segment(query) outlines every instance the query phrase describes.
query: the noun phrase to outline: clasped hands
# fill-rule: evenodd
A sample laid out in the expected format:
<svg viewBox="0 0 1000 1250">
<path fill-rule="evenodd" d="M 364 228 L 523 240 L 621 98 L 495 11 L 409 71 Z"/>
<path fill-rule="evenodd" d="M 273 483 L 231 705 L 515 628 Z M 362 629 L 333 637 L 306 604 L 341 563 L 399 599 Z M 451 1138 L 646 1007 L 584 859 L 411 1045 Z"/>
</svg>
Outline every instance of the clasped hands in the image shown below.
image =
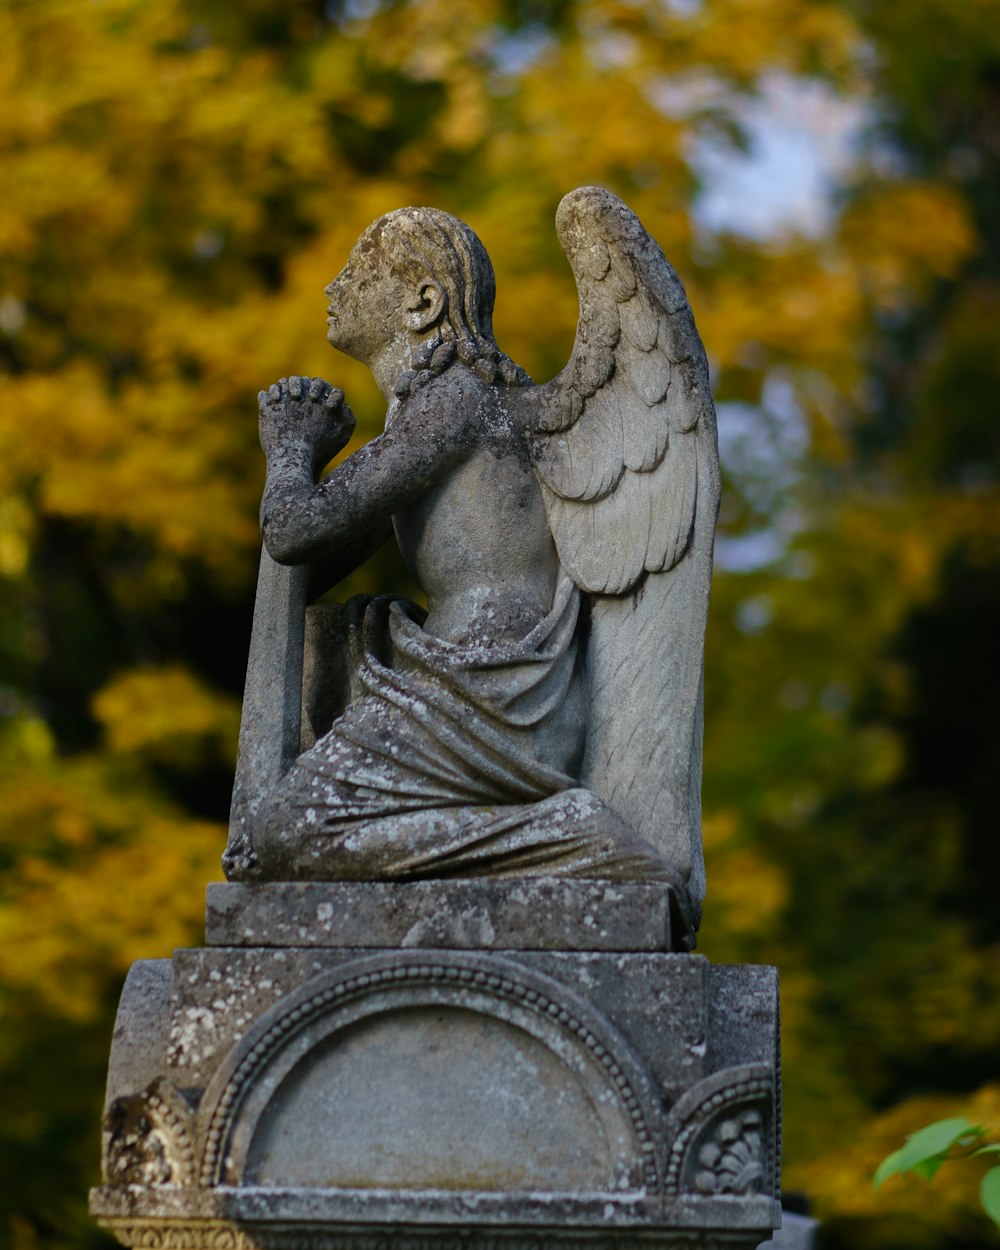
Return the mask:
<svg viewBox="0 0 1000 1250">
<path fill-rule="evenodd" d="M 258 394 L 260 443 L 269 461 L 276 452 L 297 447 L 307 450 L 311 456 L 313 471 L 318 471 L 346 445 L 354 431 L 355 417 L 345 402 L 344 392 L 321 379 L 293 376 L 281 380 Z"/>
</svg>

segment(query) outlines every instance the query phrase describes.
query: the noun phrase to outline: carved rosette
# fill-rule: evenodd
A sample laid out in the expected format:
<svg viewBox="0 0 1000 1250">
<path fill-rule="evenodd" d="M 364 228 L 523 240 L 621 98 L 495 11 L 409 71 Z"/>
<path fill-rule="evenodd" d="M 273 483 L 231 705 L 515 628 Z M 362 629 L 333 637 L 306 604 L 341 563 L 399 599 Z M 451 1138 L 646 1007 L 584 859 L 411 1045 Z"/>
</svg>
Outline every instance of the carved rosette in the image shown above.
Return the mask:
<svg viewBox="0 0 1000 1250">
<path fill-rule="evenodd" d="M 195 1181 L 196 1172 L 190 1108 L 177 1089 L 161 1077 L 139 1094 L 116 1099 L 106 1113 L 104 1129 L 104 1175 L 107 1183 L 115 1185 L 172 1186 L 192 1185 Z"/>
<path fill-rule="evenodd" d="M 763 1117 L 758 1110 L 752 1109 L 715 1123 L 710 1139 L 701 1146 L 696 1157 L 699 1169 L 694 1175 L 694 1188 L 702 1194 L 732 1194 L 739 1195 L 759 1193 L 763 1190 L 766 1155 L 762 1132 Z"/>
<path fill-rule="evenodd" d="M 672 1110 L 671 1145 L 666 1171 L 666 1190 L 669 1195 L 692 1194 L 704 1197 L 776 1195 L 776 1115 L 774 1070 L 765 1064 L 745 1064 L 718 1072 L 687 1091 Z"/>
</svg>

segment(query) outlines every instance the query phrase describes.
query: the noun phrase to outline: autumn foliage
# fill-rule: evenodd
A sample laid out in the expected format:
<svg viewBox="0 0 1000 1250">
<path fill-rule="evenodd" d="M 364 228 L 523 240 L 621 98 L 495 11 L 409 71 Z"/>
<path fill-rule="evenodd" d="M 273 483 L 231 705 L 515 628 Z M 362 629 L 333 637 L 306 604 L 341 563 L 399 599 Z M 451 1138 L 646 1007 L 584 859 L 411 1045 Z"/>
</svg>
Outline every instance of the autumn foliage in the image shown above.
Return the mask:
<svg viewBox="0 0 1000 1250">
<path fill-rule="evenodd" d="M 870 1172 L 909 1130 L 941 1115 L 1000 1122 L 1000 852 L 995 818 L 1000 590 L 1000 0 L 152 0 L 0 0 L 0 817 L 0 1246 L 23 1250 L 103 1245 L 85 1214 L 85 1187 L 95 1179 L 103 1073 L 118 987 L 130 962 L 198 941 L 204 883 L 219 873 L 259 537 L 255 518 L 262 477 L 254 394 L 288 372 L 323 375 L 348 390 L 363 440 L 378 431 L 381 412 L 369 377 L 325 346 L 323 288 L 372 218 L 402 204 L 431 203 L 464 217 L 481 235 L 498 268 L 498 341 L 538 379 L 562 367 L 575 329 L 575 291 L 551 223 L 560 195 L 584 182 L 609 186 L 635 209 L 683 275 L 712 362 L 726 480 L 707 664 L 705 798 L 709 886 L 702 948 L 712 959 L 777 962 L 783 980 L 786 1188 L 807 1193 L 833 1247 L 986 1246 L 995 1235 L 977 1212 L 975 1176 L 925 1192 L 917 1182 L 871 1193 Z M 740 153 L 754 106 L 802 90 L 856 116 L 854 155 L 813 222 L 781 217 L 764 233 L 711 224 L 702 211 L 705 150 Z M 366 590 L 401 576 L 389 558 L 351 583 Z"/>
</svg>

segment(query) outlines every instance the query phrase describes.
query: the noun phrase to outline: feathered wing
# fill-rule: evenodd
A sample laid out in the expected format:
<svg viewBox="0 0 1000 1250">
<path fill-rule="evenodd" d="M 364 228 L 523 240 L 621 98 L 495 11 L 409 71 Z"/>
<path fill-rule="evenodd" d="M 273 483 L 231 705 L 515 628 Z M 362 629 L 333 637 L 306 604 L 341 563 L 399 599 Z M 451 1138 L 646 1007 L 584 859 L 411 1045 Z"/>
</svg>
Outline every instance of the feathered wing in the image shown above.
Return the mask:
<svg viewBox="0 0 1000 1250">
<path fill-rule="evenodd" d="M 564 197 L 555 222 L 578 285 L 581 317 L 570 362 L 557 378 L 526 393 L 534 461 L 560 561 L 579 587 L 593 596 L 586 656 L 590 691 L 590 723 L 582 781 L 669 859 L 698 901 L 704 892 L 700 813 L 703 651 L 719 490 L 717 440 L 706 358 L 681 281 L 634 214 L 607 190 L 587 186 Z"/>
</svg>

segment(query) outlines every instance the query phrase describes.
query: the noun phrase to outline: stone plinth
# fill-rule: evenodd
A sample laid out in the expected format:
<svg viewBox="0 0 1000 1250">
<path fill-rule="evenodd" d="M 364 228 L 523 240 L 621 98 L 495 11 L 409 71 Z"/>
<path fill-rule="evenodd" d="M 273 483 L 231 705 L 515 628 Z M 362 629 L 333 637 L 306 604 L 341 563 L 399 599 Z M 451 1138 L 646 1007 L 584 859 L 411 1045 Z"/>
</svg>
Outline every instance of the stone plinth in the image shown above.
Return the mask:
<svg viewBox="0 0 1000 1250">
<path fill-rule="evenodd" d="M 755 1247 L 778 1222 L 777 984 L 773 968 L 712 966 L 703 958 L 671 950 L 674 908 L 668 886 L 543 880 L 211 886 L 208 903 L 208 947 L 134 965 L 123 994 L 112 1051 L 104 1138 L 104 1186 L 92 1194 L 92 1212 L 129 1247 L 399 1248 L 560 1246 Z"/>
</svg>

